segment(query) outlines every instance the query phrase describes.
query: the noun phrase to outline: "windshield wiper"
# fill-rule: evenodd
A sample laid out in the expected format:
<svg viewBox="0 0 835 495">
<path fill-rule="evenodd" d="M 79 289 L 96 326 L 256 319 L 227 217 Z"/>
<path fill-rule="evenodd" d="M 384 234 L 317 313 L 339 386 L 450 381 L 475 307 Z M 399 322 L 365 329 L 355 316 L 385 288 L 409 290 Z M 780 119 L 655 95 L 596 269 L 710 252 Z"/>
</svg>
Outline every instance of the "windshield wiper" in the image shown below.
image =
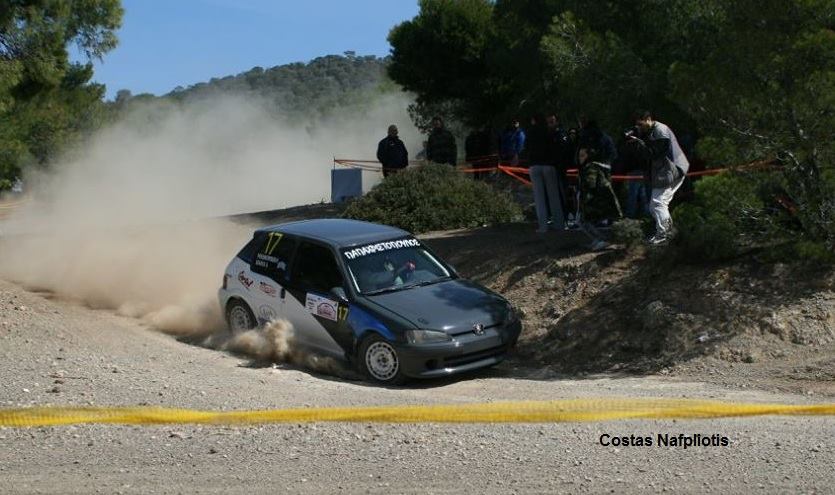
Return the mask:
<svg viewBox="0 0 835 495">
<path fill-rule="evenodd" d="M 374 290 L 365 292 L 362 294 L 368 296 L 372 295 L 376 295 L 384 293 L 397 291 L 406 288 L 403 286 L 392 286 L 384 288 Z"/>
<path fill-rule="evenodd" d="M 444 281 L 451 280 L 451 277 L 447 276 L 443 277 L 440 277 L 436 279 L 427 281 L 420 282 L 412 284 L 401 286 L 399 287 L 404 289 L 425 286 L 437 283 Z"/>
<path fill-rule="evenodd" d="M 444 276 L 433 280 L 426 281 L 405 285 L 396 286 L 392 286 L 363 293 L 363 295 L 369 296 L 370 295 L 376 295 L 389 292 L 393 292 L 407 289 L 429 285 L 445 281 L 452 280 L 452 276 Z"/>
</svg>

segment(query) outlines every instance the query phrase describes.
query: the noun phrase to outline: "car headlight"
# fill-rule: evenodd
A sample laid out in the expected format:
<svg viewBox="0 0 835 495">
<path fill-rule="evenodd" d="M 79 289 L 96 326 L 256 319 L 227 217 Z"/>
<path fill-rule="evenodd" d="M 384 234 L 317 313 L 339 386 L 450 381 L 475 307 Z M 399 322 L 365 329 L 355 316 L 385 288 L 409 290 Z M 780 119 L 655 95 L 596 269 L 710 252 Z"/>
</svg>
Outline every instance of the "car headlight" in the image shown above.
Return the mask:
<svg viewBox="0 0 835 495">
<path fill-rule="evenodd" d="M 446 333 L 441 331 L 427 330 L 408 330 L 406 333 L 406 338 L 410 344 L 421 344 L 430 343 L 447 342 L 452 340 L 450 336 Z"/>
</svg>

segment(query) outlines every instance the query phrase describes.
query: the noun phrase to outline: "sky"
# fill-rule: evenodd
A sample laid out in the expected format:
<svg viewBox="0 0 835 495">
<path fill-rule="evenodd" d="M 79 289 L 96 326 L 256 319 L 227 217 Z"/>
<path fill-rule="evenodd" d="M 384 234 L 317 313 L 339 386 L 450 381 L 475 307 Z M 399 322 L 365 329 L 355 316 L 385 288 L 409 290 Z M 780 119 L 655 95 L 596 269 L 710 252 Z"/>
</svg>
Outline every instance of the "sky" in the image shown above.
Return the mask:
<svg viewBox="0 0 835 495">
<path fill-rule="evenodd" d="M 306 62 L 320 56 L 343 53 L 352 49 L 358 55 L 387 56 L 391 50 L 386 37 L 392 27 L 417 15 L 419 8 L 416 0 L 123 0 L 124 14 L 122 27 L 118 32 L 119 46 L 105 55 L 102 62 L 95 61 L 94 81 L 107 85 L 107 99 L 113 99 L 119 89 L 128 89 L 134 94 L 145 93 L 164 94 L 179 86 L 184 87 L 216 77 L 238 74 L 258 65 L 265 68 L 296 62 Z M 81 60 L 80 55 L 74 54 L 73 59 Z"/>
</svg>

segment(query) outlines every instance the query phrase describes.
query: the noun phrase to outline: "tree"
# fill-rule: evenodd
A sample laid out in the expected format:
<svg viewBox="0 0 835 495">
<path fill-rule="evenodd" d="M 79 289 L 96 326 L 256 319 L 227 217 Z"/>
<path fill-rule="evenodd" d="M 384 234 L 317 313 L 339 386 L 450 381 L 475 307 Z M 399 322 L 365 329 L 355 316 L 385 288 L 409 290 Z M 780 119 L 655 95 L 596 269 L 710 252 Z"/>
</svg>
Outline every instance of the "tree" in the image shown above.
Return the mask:
<svg viewBox="0 0 835 495">
<path fill-rule="evenodd" d="M 426 117 L 427 112 L 442 108 L 465 123 L 496 122 L 513 113 L 531 113 L 557 109 L 565 117 L 582 112 L 595 117 L 605 127 L 617 129 L 630 124 L 630 114 L 638 107 L 650 108 L 677 131 L 701 135 L 700 152 L 719 165 L 763 158 L 776 158 L 786 165 L 781 184 L 769 186 L 763 203 L 773 210 L 774 196 L 786 196 L 796 214 L 790 223 L 802 225 L 790 235 L 835 248 L 835 144 L 831 139 L 835 113 L 835 0 L 692 0 L 631 2 L 570 0 L 422 0 L 419 15 L 393 29 L 389 38 L 393 48 L 389 73 L 394 80 L 417 94 L 418 104 L 412 111 L 416 122 Z"/>
<path fill-rule="evenodd" d="M 721 29 L 716 31 L 715 46 L 702 57 L 679 62 L 671 70 L 671 89 L 690 114 L 696 118 L 707 136 L 700 149 L 704 153 L 729 162 L 753 158 L 777 158 L 784 166 L 778 190 L 774 194 L 787 196 L 795 212 L 793 219 L 801 226 L 791 234 L 803 242 L 822 242 L 830 252 L 835 251 L 835 145 L 831 137 L 835 122 L 835 2 L 828 0 L 762 1 L 743 0 L 723 4 Z"/>
<path fill-rule="evenodd" d="M 74 43 L 89 59 L 100 58 L 116 45 L 115 31 L 121 24 L 122 10 L 119 0 L 9 0 L 0 11 L 0 182 L 0 189 L 19 173 L 26 163 L 46 163 L 54 153 L 86 128 L 93 127 L 104 90 L 103 86 L 89 83 L 92 76 L 92 64 L 70 64 L 67 46 Z"/>
<path fill-rule="evenodd" d="M 237 75 L 211 79 L 206 83 L 199 83 L 186 88 L 177 88 L 161 98 L 184 104 L 198 100 L 215 98 L 222 95 L 260 98 L 274 117 L 284 119 L 315 118 L 331 113 L 335 109 L 370 101 L 374 95 L 397 90 L 386 77 L 387 58 L 350 54 L 345 56 L 331 55 L 317 58 L 307 63 L 295 63 L 269 68 L 256 67 Z"/>
<path fill-rule="evenodd" d="M 474 114 L 476 120 L 490 99 L 489 82 L 484 80 L 491 74 L 488 58 L 490 43 L 494 38 L 494 26 L 492 22 L 492 3 L 487 0 L 421 0 L 419 16 L 394 27 L 388 36 L 393 48 L 391 63 L 388 68 L 388 75 L 406 90 L 417 94 L 417 108 L 423 107 L 433 109 L 442 102 L 451 106 L 450 112 L 460 119 L 465 119 Z"/>
</svg>

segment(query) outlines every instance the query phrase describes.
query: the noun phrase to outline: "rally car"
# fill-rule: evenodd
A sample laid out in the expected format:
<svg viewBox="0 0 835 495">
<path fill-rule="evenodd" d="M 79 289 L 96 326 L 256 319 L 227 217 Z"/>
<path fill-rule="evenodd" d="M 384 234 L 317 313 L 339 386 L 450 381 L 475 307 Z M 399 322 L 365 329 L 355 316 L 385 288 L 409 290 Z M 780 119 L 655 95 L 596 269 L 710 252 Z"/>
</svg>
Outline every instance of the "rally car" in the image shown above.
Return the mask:
<svg viewBox="0 0 835 495">
<path fill-rule="evenodd" d="M 521 330 L 521 324 L 511 305 L 502 297 L 479 285 L 461 278 L 454 270 L 408 232 L 388 226 L 345 219 L 321 219 L 288 223 L 256 230 L 253 237 L 226 267 L 219 299 L 231 332 L 242 332 L 283 317 L 293 325 L 295 344 L 316 352 L 348 361 L 373 381 L 389 384 L 403 383 L 407 378 L 427 378 L 444 376 L 498 364 L 515 343 Z"/>
</svg>

